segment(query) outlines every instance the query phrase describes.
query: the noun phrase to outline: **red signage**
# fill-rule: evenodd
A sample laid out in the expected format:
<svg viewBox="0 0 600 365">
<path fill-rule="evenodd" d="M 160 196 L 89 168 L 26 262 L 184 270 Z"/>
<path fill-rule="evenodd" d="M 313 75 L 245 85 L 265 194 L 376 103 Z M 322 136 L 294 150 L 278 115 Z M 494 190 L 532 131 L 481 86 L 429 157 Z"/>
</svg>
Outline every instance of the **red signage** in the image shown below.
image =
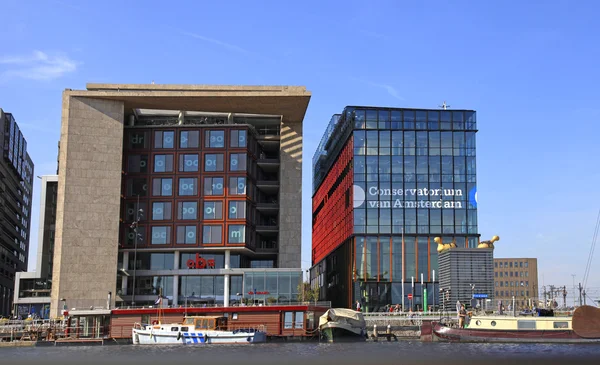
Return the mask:
<svg viewBox="0 0 600 365">
<path fill-rule="evenodd" d="M 255 292 L 251 291 L 247 293 L 250 295 L 264 295 L 271 294 L 267 291 L 259 291 Z"/>
<path fill-rule="evenodd" d="M 215 267 L 215 260 L 213 259 L 205 259 L 200 256 L 200 254 L 196 254 L 196 256 L 195 260 L 190 258 L 187 262 L 187 264 L 188 268 L 193 269 L 214 269 Z"/>
<path fill-rule="evenodd" d="M 408 294 L 408 298 L 409 300 L 413 299 L 413 295 L 412 294 Z"/>
</svg>

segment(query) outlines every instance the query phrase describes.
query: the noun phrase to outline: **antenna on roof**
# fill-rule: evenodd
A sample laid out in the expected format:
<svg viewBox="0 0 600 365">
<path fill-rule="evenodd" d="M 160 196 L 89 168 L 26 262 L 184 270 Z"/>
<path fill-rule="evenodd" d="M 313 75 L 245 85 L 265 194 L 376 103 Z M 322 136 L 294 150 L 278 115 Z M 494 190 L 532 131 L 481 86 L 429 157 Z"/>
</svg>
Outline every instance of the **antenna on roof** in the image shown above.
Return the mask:
<svg viewBox="0 0 600 365">
<path fill-rule="evenodd" d="M 451 106 L 449 105 L 447 105 L 445 100 L 442 105 L 440 105 L 438 106 L 445 110 L 449 107 Z"/>
</svg>

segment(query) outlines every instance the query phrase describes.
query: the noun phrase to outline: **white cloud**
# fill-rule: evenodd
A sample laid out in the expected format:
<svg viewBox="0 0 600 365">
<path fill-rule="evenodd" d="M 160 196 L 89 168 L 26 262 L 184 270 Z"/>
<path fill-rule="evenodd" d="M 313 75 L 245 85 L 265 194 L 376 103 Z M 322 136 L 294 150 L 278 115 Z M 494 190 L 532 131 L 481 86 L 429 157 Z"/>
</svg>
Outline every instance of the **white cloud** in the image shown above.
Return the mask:
<svg viewBox="0 0 600 365">
<path fill-rule="evenodd" d="M 43 81 L 56 79 L 61 77 L 68 73 L 76 71 L 78 63 L 64 55 L 60 54 L 54 55 L 50 55 L 41 51 L 35 51 L 30 55 L 24 56 L 20 55 L 16 56 L 0 56 L 0 65 L 5 65 L 0 74 L 3 78 L 8 78 L 12 77 Z"/>
<path fill-rule="evenodd" d="M 397 90 L 397 89 L 390 85 L 385 84 L 381 84 L 363 80 L 352 77 L 351 78 L 351 79 L 357 81 L 362 82 L 371 86 L 381 88 L 385 90 L 389 95 L 399 100 L 404 101 L 404 97 L 401 96 Z"/>
</svg>

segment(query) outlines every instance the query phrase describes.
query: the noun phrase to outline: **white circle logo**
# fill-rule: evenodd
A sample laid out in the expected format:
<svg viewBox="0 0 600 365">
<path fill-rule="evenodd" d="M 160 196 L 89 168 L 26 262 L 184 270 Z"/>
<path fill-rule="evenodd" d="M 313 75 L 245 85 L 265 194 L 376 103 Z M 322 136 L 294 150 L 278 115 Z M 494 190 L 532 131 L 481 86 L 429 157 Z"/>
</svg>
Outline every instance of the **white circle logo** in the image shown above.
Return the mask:
<svg viewBox="0 0 600 365">
<path fill-rule="evenodd" d="M 362 187 L 358 186 L 359 185 L 354 185 L 353 188 L 353 207 L 356 208 L 360 207 L 364 202 L 365 200 L 365 192 Z"/>
</svg>

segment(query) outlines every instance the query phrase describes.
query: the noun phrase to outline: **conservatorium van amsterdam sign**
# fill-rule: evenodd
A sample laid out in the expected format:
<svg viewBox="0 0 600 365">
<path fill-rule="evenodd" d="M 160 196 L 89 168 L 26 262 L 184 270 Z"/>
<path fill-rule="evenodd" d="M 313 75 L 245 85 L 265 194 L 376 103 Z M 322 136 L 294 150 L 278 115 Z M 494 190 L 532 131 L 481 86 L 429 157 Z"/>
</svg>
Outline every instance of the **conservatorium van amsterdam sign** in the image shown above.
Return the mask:
<svg viewBox="0 0 600 365">
<path fill-rule="evenodd" d="M 360 186 L 354 185 L 354 208 L 361 207 L 366 202 L 368 208 L 437 208 L 442 209 L 446 208 L 457 209 L 463 208 L 463 204 L 467 204 L 467 199 L 454 201 L 454 197 L 460 197 L 464 196 L 462 189 L 430 189 L 426 188 L 418 189 L 381 189 L 371 185 L 367 190 L 370 199 L 366 199 L 365 191 Z M 477 194 L 474 187 L 468 197 L 469 202 L 476 207 Z M 373 197 L 380 197 L 374 200 Z M 417 199 L 412 200 L 413 196 Z"/>
</svg>

